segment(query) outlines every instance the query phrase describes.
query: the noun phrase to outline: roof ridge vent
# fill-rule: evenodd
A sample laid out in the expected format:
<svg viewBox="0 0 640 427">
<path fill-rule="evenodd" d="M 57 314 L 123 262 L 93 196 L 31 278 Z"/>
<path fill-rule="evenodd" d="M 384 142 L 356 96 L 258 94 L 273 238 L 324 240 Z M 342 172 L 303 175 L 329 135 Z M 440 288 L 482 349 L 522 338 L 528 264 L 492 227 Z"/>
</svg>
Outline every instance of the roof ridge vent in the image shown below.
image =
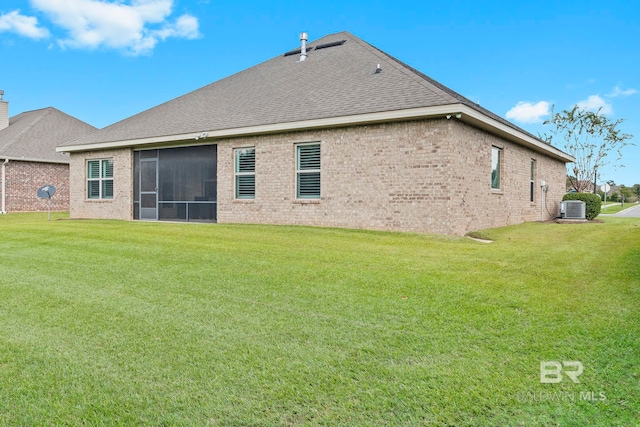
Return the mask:
<svg viewBox="0 0 640 427">
<path fill-rule="evenodd" d="M 330 42 L 322 44 L 316 46 L 315 49 L 318 50 L 331 47 L 338 46 L 339 46 L 345 43 L 347 41 L 345 40 L 340 40 L 338 41 Z"/>
</svg>

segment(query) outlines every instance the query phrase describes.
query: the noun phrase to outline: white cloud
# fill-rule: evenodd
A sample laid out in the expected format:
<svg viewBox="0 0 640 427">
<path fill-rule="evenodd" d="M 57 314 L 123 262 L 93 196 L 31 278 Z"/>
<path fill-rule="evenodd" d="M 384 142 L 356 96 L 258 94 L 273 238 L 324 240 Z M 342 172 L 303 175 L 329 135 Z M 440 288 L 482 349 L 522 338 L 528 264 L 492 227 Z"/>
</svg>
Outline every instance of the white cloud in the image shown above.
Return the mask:
<svg viewBox="0 0 640 427">
<path fill-rule="evenodd" d="M 45 28 L 39 27 L 37 18 L 21 15 L 19 11 L 17 10 L 0 16 L 0 32 L 7 31 L 14 32 L 22 36 L 34 39 L 43 39 L 49 37 L 49 31 Z"/>
<path fill-rule="evenodd" d="M 45 15 L 68 33 L 68 37 L 59 41 L 60 45 L 64 47 L 93 49 L 102 47 L 123 49 L 135 55 L 150 52 L 159 41 L 172 37 L 192 39 L 200 36 L 197 18 L 190 15 L 182 15 L 174 22 L 170 21 L 174 0 L 130 0 L 126 2 L 122 0 L 110 1 L 88 0 L 30 0 L 33 7 Z"/>
<path fill-rule="evenodd" d="M 591 95 L 585 100 L 581 101 L 576 104 L 579 108 L 584 109 L 591 111 L 596 111 L 600 110 L 600 113 L 605 115 L 613 113 L 613 109 L 611 104 L 607 102 L 601 97 L 598 95 Z"/>
<path fill-rule="evenodd" d="M 537 123 L 542 122 L 542 117 L 550 115 L 550 103 L 546 101 L 540 101 L 536 103 L 524 102 L 517 102 L 517 105 L 510 109 L 506 114 L 506 118 L 514 120 L 523 123 Z"/>
<path fill-rule="evenodd" d="M 177 37 L 191 39 L 199 37 L 198 24 L 198 20 L 194 17 L 190 15 L 182 15 L 176 20 L 175 24 L 166 25 L 163 29 L 153 32 L 157 37 L 163 40 L 169 37 Z"/>
<path fill-rule="evenodd" d="M 630 88 L 623 90 L 620 86 L 616 85 L 611 93 L 610 93 L 605 96 L 612 98 L 622 96 L 628 96 L 636 94 L 638 92 L 636 89 Z"/>
</svg>

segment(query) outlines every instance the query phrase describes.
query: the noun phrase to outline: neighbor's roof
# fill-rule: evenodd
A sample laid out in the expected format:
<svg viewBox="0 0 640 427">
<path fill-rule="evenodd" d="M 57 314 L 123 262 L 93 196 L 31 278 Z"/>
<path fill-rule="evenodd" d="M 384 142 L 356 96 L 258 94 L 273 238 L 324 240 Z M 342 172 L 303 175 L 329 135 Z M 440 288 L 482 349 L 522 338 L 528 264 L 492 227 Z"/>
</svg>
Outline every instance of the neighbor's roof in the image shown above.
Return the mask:
<svg viewBox="0 0 640 427">
<path fill-rule="evenodd" d="M 461 114 L 460 119 L 531 147 L 566 161 L 572 158 L 504 119 L 492 113 L 346 31 L 324 37 L 308 44 L 308 55 L 305 61 L 300 61 L 299 49 L 284 54 L 104 128 L 97 132 L 60 146 L 58 151 L 76 151 L 164 143 L 193 139 L 204 132 L 210 138 L 377 122 Z"/>
<path fill-rule="evenodd" d="M 8 127 L 0 131 L 0 159 L 61 163 L 69 163 L 69 155 L 62 153 L 56 152 L 56 146 L 71 141 L 96 130 L 96 128 L 62 112 L 52 107 L 25 112 L 10 118 Z"/>
</svg>

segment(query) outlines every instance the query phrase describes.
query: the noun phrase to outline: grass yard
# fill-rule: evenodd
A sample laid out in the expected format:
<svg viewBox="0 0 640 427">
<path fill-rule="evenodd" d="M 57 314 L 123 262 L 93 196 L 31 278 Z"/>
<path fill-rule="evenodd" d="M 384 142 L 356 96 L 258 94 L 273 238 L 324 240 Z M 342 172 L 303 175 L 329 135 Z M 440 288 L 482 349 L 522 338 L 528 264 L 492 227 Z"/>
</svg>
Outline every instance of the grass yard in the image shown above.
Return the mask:
<svg viewBox="0 0 640 427">
<path fill-rule="evenodd" d="M 625 203 L 623 207 L 621 203 L 615 203 L 611 204 L 607 204 L 606 209 L 604 203 L 601 208 L 601 213 L 604 214 L 614 214 L 637 205 L 637 203 Z"/>
<path fill-rule="evenodd" d="M 11 214 L 0 218 L 0 426 L 148 425 L 163 426 L 378 425 L 488 426 L 638 426 L 640 411 L 640 220 L 610 217 L 599 223 L 572 225 L 537 222 L 482 232 L 496 241 L 488 245 L 466 238 L 300 227 L 59 220 L 60 213 L 47 223 L 46 214 Z M 541 383 L 540 364 L 544 361 L 579 361 L 585 369 L 576 384 L 569 377 L 576 367 L 566 366 L 560 383 Z"/>
</svg>

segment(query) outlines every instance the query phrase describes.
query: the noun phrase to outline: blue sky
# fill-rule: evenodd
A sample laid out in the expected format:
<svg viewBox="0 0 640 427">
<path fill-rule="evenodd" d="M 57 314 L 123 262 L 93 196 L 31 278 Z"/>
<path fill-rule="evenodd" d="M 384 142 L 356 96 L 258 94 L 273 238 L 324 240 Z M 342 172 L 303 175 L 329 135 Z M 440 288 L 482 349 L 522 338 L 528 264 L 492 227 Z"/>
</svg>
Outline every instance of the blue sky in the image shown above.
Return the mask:
<svg viewBox="0 0 640 427">
<path fill-rule="evenodd" d="M 93 125 L 103 127 L 295 48 L 301 31 L 309 32 L 310 40 L 335 32 L 346 30 L 416 68 L 445 85 L 536 135 L 546 130 L 541 124 L 547 117 L 552 104 L 559 111 L 577 104 L 590 108 L 600 108 L 612 119 L 626 119 L 620 128 L 640 142 L 640 5 L 634 1 L 437 1 L 352 1 L 296 2 L 292 1 L 134 0 L 3 0 L 0 6 L 0 89 L 4 90 L 11 114 L 52 106 Z M 628 185 L 640 183 L 640 146 L 624 149 L 623 168 L 606 167 L 600 181 L 611 180 Z"/>
</svg>

